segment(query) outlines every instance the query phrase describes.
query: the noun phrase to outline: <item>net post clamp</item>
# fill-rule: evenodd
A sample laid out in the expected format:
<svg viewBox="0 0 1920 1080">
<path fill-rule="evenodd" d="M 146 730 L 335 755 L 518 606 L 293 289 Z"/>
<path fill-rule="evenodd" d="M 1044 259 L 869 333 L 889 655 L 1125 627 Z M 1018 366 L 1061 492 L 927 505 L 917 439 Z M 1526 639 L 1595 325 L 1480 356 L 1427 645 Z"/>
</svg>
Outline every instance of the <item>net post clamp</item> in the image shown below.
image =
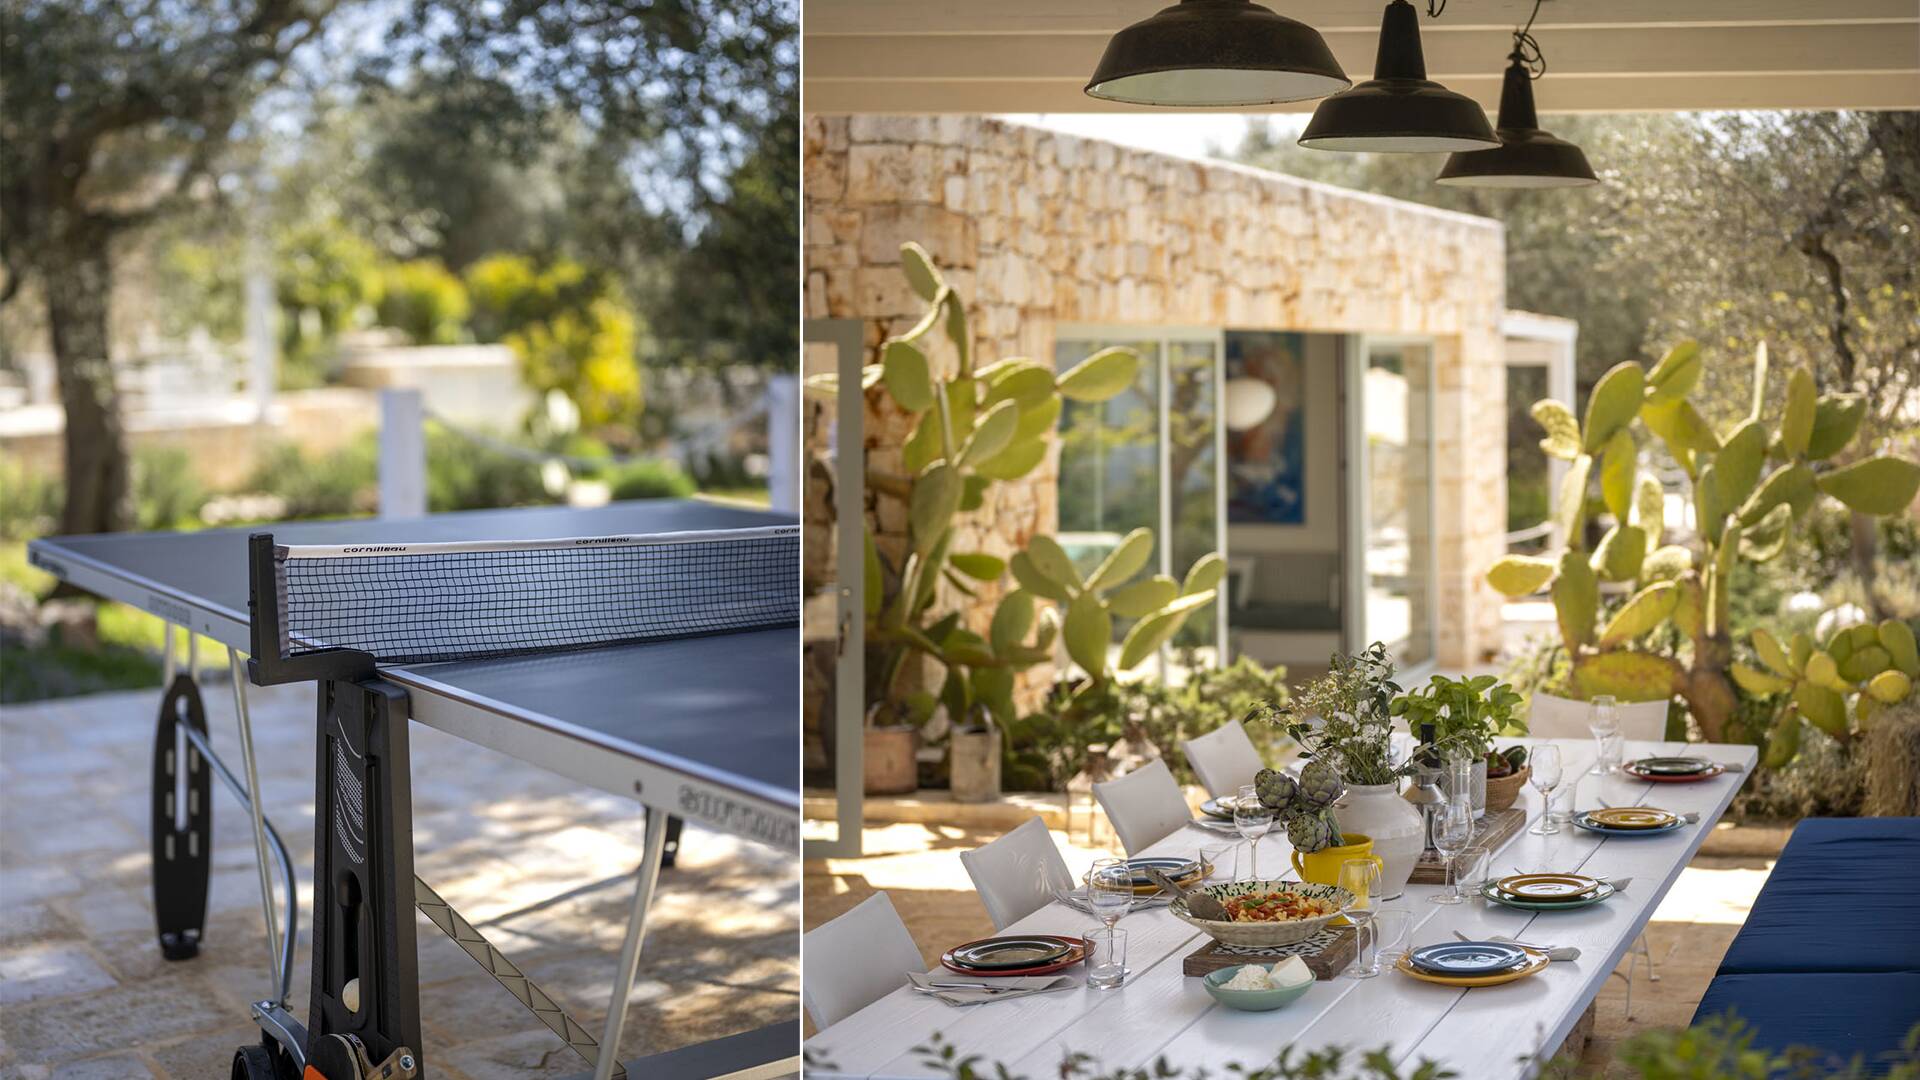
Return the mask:
<svg viewBox="0 0 1920 1080">
<path fill-rule="evenodd" d="M 376 672 L 375 659 L 370 653 L 346 648 L 323 648 L 291 657 L 284 619 L 285 600 L 277 563 L 283 548 L 277 548 L 270 533 L 252 533 L 248 537 L 250 642 L 248 672 L 250 681 L 259 686 L 322 680 L 354 682 L 372 677 Z"/>
</svg>

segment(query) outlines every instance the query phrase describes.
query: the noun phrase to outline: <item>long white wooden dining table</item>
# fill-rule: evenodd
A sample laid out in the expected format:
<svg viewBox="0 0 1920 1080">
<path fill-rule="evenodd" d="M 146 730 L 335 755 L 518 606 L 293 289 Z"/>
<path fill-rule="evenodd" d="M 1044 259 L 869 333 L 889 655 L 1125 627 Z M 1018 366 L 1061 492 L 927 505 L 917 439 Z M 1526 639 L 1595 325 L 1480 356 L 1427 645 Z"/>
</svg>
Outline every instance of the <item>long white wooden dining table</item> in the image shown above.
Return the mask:
<svg viewBox="0 0 1920 1080">
<path fill-rule="evenodd" d="M 1383 906 L 1412 912 L 1408 946 L 1451 940 L 1455 930 L 1476 939 L 1501 934 L 1536 943 L 1580 948 L 1578 960 L 1553 963 L 1538 975 L 1504 985 L 1463 990 L 1420 982 L 1390 969 L 1374 979 L 1325 979 L 1287 1007 L 1267 1013 L 1238 1012 L 1213 1003 L 1198 979 L 1182 975 L 1182 959 L 1206 943 L 1206 937 L 1161 908 L 1130 913 L 1119 925 L 1128 932 L 1128 980 L 1113 991 L 1085 987 L 962 1008 L 902 987 L 806 1041 L 807 1077 L 922 1078 L 948 1075 L 945 1068 L 917 1049 L 937 1034 L 961 1056 L 980 1055 L 987 1076 L 1000 1064 L 1014 1077 L 1053 1077 L 1068 1053 L 1086 1053 L 1102 1069 L 1166 1062 L 1221 1075 L 1227 1065 L 1263 1066 L 1289 1045 L 1299 1051 L 1343 1047 L 1354 1053 L 1382 1048 L 1404 1068 L 1429 1058 L 1471 1078 L 1531 1077 L 1558 1050 L 1722 814 L 1756 762 L 1757 750 L 1745 745 L 1628 741 L 1624 759 L 1683 752 L 1734 766 L 1714 779 L 1665 785 L 1591 773 L 1597 749 L 1591 740 L 1559 739 L 1571 790 L 1558 801 L 1561 809 L 1645 804 L 1700 816 L 1697 823 L 1666 834 L 1607 838 L 1568 825 L 1552 836 L 1522 832 L 1492 854 L 1491 871 L 1562 871 L 1633 880 L 1628 889 L 1603 903 L 1569 912 L 1538 913 L 1505 908 L 1479 899 L 1448 906 L 1427 901 L 1443 887 L 1417 884 Z M 1091 917 L 1056 902 L 1012 925 L 1006 932 L 1080 934 L 1095 924 Z M 1229 840 L 1198 828 L 1184 827 L 1138 854 L 1191 856 Z M 1262 877 L 1293 876 L 1284 831 L 1277 830 L 1259 844 Z M 1521 795 L 1531 826 L 1543 809 L 1531 788 Z M 807 965 L 831 965 L 834 957 L 807 957 Z"/>
</svg>

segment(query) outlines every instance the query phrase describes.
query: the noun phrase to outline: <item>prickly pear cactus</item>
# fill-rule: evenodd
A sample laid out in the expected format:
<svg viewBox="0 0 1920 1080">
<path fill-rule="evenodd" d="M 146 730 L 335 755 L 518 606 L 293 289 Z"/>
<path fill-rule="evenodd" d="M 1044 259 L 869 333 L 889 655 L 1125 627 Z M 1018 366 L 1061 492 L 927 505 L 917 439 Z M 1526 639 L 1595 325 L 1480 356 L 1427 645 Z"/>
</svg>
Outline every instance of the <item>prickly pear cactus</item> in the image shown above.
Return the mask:
<svg viewBox="0 0 1920 1080">
<path fill-rule="evenodd" d="M 1902 513 L 1920 490 L 1920 464 L 1884 454 L 1833 466 L 1857 435 L 1865 404 L 1853 394 L 1820 394 L 1810 371 L 1793 370 L 1778 405 L 1766 397 L 1767 355 L 1764 342 L 1755 355 L 1752 413 L 1723 434 L 1689 400 L 1702 375 L 1699 347 L 1684 341 L 1647 372 L 1631 362 L 1615 366 L 1595 384 L 1583 424 L 1562 402 L 1538 401 L 1531 413 L 1544 432 L 1542 450 L 1569 463 L 1554 515 L 1567 546 L 1555 557 L 1506 556 L 1487 570 L 1488 583 L 1511 598 L 1546 590 L 1554 602 L 1561 638 L 1572 660 L 1572 684 L 1581 695 L 1610 694 L 1629 702 L 1683 697 L 1709 740 L 1719 740 L 1741 697 L 1779 696 L 1784 703 L 1765 760 L 1780 765 L 1796 752 L 1801 718 L 1837 736 L 1868 723 L 1879 705 L 1905 700 L 1920 675 L 1912 663 L 1912 636 L 1901 623 L 1838 636 L 1823 649 L 1754 642 L 1766 669 L 1735 662 L 1729 625 L 1732 579 L 1740 561 L 1764 562 L 1781 554 L 1795 525 L 1821 496 L 1832 497 L 1860 514 Z M 1641 445 L 1647 436 L 1659 439 L 1690 480 L 1699 533 L 1690 546 L 1666 543 L 1661 482 L 1639 465 Z M 1585 550 L 1589 489 L 1596 485 L 1610 523 L 1592 553 Z M 1692 642 L 1686 660 L 1641 645 L 1651 633 L 1671 625 Z M 1631 597 L 1602 622 L 1601 583 L 1628 583 Z"/>
<path fill-rule="evenodd" d="M 1009 569 L 1006 562 L 993 554 L 952 551 L 955 516 L 979 509 L 991 484 L 1025 476 L 1044 460 L 1065 400 L 1099 403 L 1131 386 L 1141 361 L 1128 349 L 1104 349 L 1057 377 L 1050 365 L 1017 358 L 976 366 L 964 304 L 919 244 L 901 246 L 903 270 L 914 292 L 928 303 L 927 312 L 912 328 L 882 343 L 879 362 L 863 369 L 861 392 L 881 392 L 916 423 L 901 451 L 905 475 L 868 471 L 871 490 L 905 504 L 910 546 L 900 566 L 888 566 L 868 533 L 865 537 L 865 592 L 869 643 L 890 650 L 881 684 L 889 695 L 909 653 L 928 655 L 946 670 L 940 696 L 953 716 L 967 715 L 981 702 L 1004 724 L 1014 718 L 1013 690 L 1016 672 L 1049 659 L 1062 622 L 1051 608 L 1035 604 L 1035 597 L 1072 601 L 1067 590 L 1030 586 L 1041 578 L 1015 570 L 1022 586 L 1002 596 L 986 636 L 965 627 L 958 612 L 936 613 L 942 582 L 964 597 L 973 595 L 976 583 L 998 583 Z M 1178 598 L 1149 603 L 1163 588 L 1153 581 L 1113 598 L 1116 612 L 1163 614 Z M 1131 536 L 1106 572 L 1117 580 L 1137 573 L 1153 546 L 1150 533 L 1141 544 Z M 936 330 L 944 334 L 958 357 L 953 375 L 936 376 L 925 347 Z M 1092 614 L 1068 604 L 1067 639 L 1085 638 Z M 833 395 L 841 390 L 834 375 L 809 378 L 808 392 Z M 1224 568 L 1196 565 L 1207 600 Z M 1048 553 L 1072 569 L 1055 544 Z"/>
<path fill-rule="evenodd" d="M 1889 619 L 1876 625 L 1868 624 L 1839 628 L 1821 648 L 1801 633 L 1789 648 L 1763 627 L 1752 632 L 1750 643 L 1762 666 L 1758 668 L 1736 661 L 1731 666 L 1732 677 L 1743 693 L 1755 698 L 1781 697 L 1781 710 L 1769 732 L 1764 761 L 1776 767 L 1792 760 L 1798 749 L 1802 720 L 1834 737 L 1869 731 L 1880 709 L 1909 700 L 1920 677 L 1920 656 L 1912 629 L 1905 622 Z"/>
</svg>

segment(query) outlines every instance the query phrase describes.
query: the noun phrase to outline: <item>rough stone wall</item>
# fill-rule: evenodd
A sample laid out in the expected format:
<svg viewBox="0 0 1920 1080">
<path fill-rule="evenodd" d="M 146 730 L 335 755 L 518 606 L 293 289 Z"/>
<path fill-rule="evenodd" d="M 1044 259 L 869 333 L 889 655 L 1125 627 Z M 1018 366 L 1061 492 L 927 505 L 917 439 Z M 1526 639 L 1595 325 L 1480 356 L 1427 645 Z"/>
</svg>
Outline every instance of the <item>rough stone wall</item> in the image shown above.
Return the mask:
<svg viewBox="0 0 1920 1080">
<path fill-rule="evenodd" d="M 805 127 L 805 299 L 809 318 L 865 318 L 869 348 L 917 317 L 923 308 L 899 272 L 898 246 L 908 239 L 926 246 L 968 302 L 977 355 L 985 361 L 1016 355 L 1047 361 L 1060 322 L 1424 335 L 1434 338 L 1439 663 L 1464 666 L 1499 644 L 1499 601 L 1480 574 L 1504 549 L 1504 235 L 1499 223 L 1222 163 L 1193 161 L 971 116 L 810 116 Z M 980 548 L 998 553 L 1018 548 L 1032 532 L 1056 528 L 1057 461 L 1050 460 L 1022 483 L 999 485 L 994 501 L 973 518 Z M 869 401 L 867 444 L 875 468 L 894 462 L 908 429 L 884 402 Z M 881 505 L 876 524 L 883 543 L 901 543 L 905 516 Z"/>
</svg>

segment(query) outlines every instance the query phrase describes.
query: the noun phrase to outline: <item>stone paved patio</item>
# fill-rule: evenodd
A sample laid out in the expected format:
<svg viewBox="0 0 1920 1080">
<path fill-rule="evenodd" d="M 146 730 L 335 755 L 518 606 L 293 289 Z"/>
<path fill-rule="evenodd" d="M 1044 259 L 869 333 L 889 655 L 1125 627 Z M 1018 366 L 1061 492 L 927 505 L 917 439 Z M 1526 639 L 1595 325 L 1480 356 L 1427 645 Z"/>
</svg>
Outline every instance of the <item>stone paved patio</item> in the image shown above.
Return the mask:
<svg viewBox="0 0 1920 1080">
<path fill-rule="evenodd" d="M 157 690 L 46 702 L 0 711 L 0 1079 L 114 1077 L 225 1078 L 234 1048 L 257 1037 L 247 1021 L 247 1002 L 268 993 L 267 951 L 248 818 L 216 783 L 214 864 L 206 942 L 198 958 L 181 964 L 163 961 L 155 944 L 148 885 L 147 791 Z M 595 1033 L 602 1023 L 642 842 L 643 820 L 635 803 L 590 790 L 416 724 L 412 730 L 416 869 Z M 688 826 L 678 868 L 662 876 L 621 1054 L 631 1058 L 789 1019 L 798 1013 L 799 890 L 792 861 L 760 847 Z M 581 1063 L 451 941 L 417 919 L 425 1054 L 433 1075 L 457 1080 L 578 1075 Z M 302 922 L 292 1004 L 305 1016 L 313 806 L 312 690 L 297 687 L 253 688 L 251 701 L 266 806 L 299 864 Z M 230 689 L 224 681 L 205 687 L 212 740 L 237 771 L 239 760 Z"/>
</svg>

